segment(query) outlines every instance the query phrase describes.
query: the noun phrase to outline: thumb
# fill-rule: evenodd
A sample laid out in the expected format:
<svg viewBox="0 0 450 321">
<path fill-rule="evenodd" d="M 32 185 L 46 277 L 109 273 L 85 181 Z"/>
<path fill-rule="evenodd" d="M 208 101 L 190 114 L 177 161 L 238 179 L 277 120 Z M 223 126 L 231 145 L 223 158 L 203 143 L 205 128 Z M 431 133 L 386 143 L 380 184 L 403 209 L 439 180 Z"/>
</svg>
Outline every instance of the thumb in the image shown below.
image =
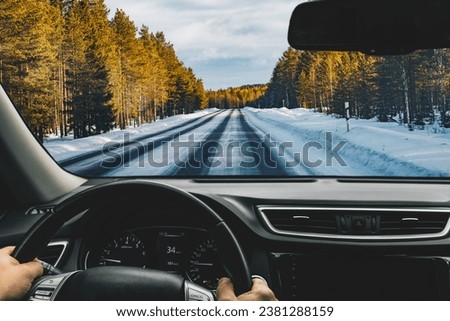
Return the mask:
<svg viewBox="0 0 450 321">
<path fill-rule="evenodd" d="M 219 282 L 217 288 L 217 299 L 220 301 L 237 301 L 237 298 L 234 291 L 234 287 L 233 284 L 229 278 L 221 278 Z"/>
<path fill-rule="evenodd" d="M 25 277 L 31 280 L 33 280 L 39 277 L 43 274 L 43 268 L 41 263 L 36 260 L 30 262 L 22 264 L 16 267 L 18 268 Z"/>
</svg>

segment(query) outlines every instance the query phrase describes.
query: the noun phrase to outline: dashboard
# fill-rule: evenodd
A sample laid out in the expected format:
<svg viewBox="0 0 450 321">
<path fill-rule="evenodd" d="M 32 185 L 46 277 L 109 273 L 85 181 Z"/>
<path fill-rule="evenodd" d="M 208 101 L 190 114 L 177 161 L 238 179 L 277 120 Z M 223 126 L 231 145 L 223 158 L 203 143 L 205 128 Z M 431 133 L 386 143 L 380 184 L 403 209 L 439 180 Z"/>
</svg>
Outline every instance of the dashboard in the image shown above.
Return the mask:
<svg viewBox="0 0 450 321">
<path fill-rule="evenodd" d="M 163 198 L 152 200 L 135 199 L 131 198 L 125 197 L 119 201 L 112 201 L 107 204 L 101 203 L 96 207 L 83 214 L 77 221 L 80 225 L 76 229 L 76 234 L 82 235 L 77 255 L 77 270 L 83 270 L 105 266 L 117 266 L 136 267 L 144 269 L 161 271 L 176 275 L 210 290 L 215 290 L 219 279 L 226 275 L 220 263 L 218 252 L 212 236 L 208 230 L 209 226 L 201 218 L 196 205 Z"/>
<path fill-rule="evenodd" d="M 173 180 L 159 182 L 172 185 L 186 191 L 204 203 L 226 222 L 241 245 L 250 267 L 250 272 L 264 277 L 280 300 L 450 300 L 450 186 L 435 184 L 360 182 L 349 183 L 331 180 L 289 182 L 277 181 L 270 182 Z M 208 289 L 214 289 L 218 279 L 224 275 L 216 247 L 212 240 L 214 236 L 197 213 L 198 208 L 175 202 L 170 199 L 158 199 L 150 195 L 137 199 L 129 192 L 121 199 L 102 202 L 75 217 L 59 230 L 52 242 L 66 241 L 67 245 L 58 265 L 63 271 L 88 270 L 100 266 L 132 266 L 144 269 L 165 271 L 182 277 Z M 17 239 L 52 207 L 63 200 L 22 210 L 25 215 L 12 211 L 4 213 L 0 227 L 0 243 Z M 105 180 L 91 181 L 76 193 L 109 181 Z"/>
<path fill-rule="evenodd" d="M 99 266 L 128 266 L 159 270 L 180 275 L 192 282 L 211 290 L 216 289 L 218 280 L 225 275 L 220 263 L 215 243 L 208 235 L 206 230 L 193 228 L 177 227 L 153 227 L 149 226 L 126 231 L 111 239 L 90 244 L 84 259 L 86 269 Z"/>
</svg>

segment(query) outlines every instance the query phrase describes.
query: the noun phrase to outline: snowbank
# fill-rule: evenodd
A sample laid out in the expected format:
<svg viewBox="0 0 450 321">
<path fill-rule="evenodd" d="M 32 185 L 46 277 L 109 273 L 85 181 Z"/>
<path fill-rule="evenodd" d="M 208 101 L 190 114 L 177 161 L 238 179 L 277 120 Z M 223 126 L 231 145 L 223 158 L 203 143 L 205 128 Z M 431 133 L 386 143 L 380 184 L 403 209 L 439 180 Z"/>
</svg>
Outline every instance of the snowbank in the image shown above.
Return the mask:
<svg viewBox="0 0 450 321">
<path fill-rule="evenodd" d="M 263 109 L 245 108 L 244 110 L 250 122 L 266 133 L 270 133 L 276 141 L 292 141 L 297 146 L 303 145 L 306 141 L 323 143 L 327 132 L 332 133 L 334 141 L 347 141 L 341 153 L 344 159 L 351 164 L 356 162 L 367 169 L 367 175 L 406 176 L 450 176 L 450 134 L 435 134 L 428 130 L 410 132 L 407 127 L 393 123 L 380 123 L 375 120 L 351 120 L 351 131 L 347 133 L 346 120 L 341 119 L 304 109 L 289 110 L 285 108 L 275 109 Z M 344 170 L 347 175 L 358 174 L 353 172 L 350 164 L 348 170 Z"/>
<path fill-rule="evenodd" d="M 101 150 L 105 144 L 113 142 L 123 142 L 126 134 L 132 140 L 139 139 L 140 136 L 144 136 L 149 134 L 167 129 L 184 123 L 190 120 L 194 121 L 199 118 L 218 111 L 218 109 L 206 109 L 208 110 L 198 111 L 192 114 L 180 115 L 174 116 L 148 124 L 143 125 L 139 127 L 113 131 L 108 133 L 89 137 L 75 140 L 71 137 L 65 138 L 52 138 L 45 141 L 44 146 L 57 161 L 68 159 L 94 150 Z"/>
</svg>

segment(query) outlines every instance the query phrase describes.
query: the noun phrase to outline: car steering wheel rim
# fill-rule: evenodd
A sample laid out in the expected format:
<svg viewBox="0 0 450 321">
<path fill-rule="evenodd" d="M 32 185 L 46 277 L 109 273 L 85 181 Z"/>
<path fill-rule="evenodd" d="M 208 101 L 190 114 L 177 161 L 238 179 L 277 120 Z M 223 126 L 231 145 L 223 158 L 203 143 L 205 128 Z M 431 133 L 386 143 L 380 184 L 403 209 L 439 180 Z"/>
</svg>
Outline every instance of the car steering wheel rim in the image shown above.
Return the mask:
<svg viewBox="0 0 450 321">
<path fill-rule="evenodd" d="M 129 180 L 109 183 L 90 188 L 72 196 L 55 207 L 53 211 L 40 219 L 27 233 L 11 255 L 21 263 L 29 262 L 34 259 L 49 242 L 63 224 L 78 215 L 100 204 L 107 204 L 112 198 L 114 202 L 124 200 L 128 201 L 148 199 L 150 195 L 156 199 L 168 199 L 181 205 L 188 204 L 195 206 L 195 214 L 206 226 L 216 244 L 221 262 L 228 277 L 234 282 L 236 295 L 251 291 L 252 281 L 247 262 L 239 243 L 225 222 L 207 205 L 192 195 L 178 188 L 164 184 L 141 180 Z M 101 267 L 84 271 L 71 272 L 61 283 L 51 299 L 54 299 L 57 293 L 68 293 L 67 299 L 74 300 L 127 300 L 126 294 L 134 288 L 125 284 L 128 282 L 137 287 L 135 279 L 123 278 L 124 275 L 130 275 L 138 280 L 137 284 L 142 284 L 148 287 L 154 282 L 156 287 L 160 287 L 166 284 L 174 284 L 172 293 L 164 293 L 159 288 L 152 294 L 129 296 L 134 300 L 184 300 L 189 299 L 189 288 L 196 289 L 191 291 L 196 293 L 201 291 L 198 286 L 183 280 L 176 280 L 174 275 L 164 272 L 125 267 L 109 268 Z M 87 295 L 83 289 L 75 288 L 78 283 L 84 283 L 90 287 L 102 288 L 102 284 L 94 284 L 107 272 L 114 276 L 103 281 L 106 283 L 111 282 L 111 288 L 126 290 L 120 297 L 105 297 L 105 293 L 95 298 L 95 293 Z M 70 284 L 76 289 L 72 292 L 78 292 L 76 297 L 70 295 Z M 140 292 L 145 293 L 153 292 L 142 288 Z M 181 281 L 183 289 L 178 289 Z M 123 282 L 115 284 L 119 279 Z"/>
</svg>

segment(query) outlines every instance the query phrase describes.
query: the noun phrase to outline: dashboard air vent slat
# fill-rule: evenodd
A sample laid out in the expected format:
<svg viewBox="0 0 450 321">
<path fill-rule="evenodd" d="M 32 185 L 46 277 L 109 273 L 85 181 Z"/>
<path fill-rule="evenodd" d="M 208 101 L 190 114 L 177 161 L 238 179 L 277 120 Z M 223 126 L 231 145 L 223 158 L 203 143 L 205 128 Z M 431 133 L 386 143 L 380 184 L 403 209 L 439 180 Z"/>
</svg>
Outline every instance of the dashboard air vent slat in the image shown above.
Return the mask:
<svg viewBox="0 0 450 321">
<path fill-rule="evenodd" d="M 61 260 L 67 247 L 68 242 L 52 242 L 54 243 L 49 243 L 39 256 L 38 258 L 43 261 L 57 267 Z"/>
<path fill-rule="evenodd" d="M 384 208 L 376 207 L 372 208 L 338 207 L 306 207 L 258 206 L 257 209 L 268 229 L 277 234 L 332 239 L 374 240 L 389 239 L 393 240 L 437 238 L 442 237 L 450 233 L 450 209 L 442 208 L 420 208 L 416 209 L 398 208 Z"/>
<path fill-rule="evenodd" d="M 306 211 L 266 209 L 265 208 L 264 213 L 272 226 L 277 229 L 287 231 L 310 233 L 322 233 L 326 234 L 338 232 L 335 214 L 322 211 Z"/>
<path fill-rule="evenodd" d="M 398 235 L 421 234 L 427 234 L 438 233 L 444 230 L 448 222 L 449 215 L 444 213 L 411 213 L 405 212 L 403 213 L 384 213 L 380 215 L 380 235 Z"/>
</svg>

